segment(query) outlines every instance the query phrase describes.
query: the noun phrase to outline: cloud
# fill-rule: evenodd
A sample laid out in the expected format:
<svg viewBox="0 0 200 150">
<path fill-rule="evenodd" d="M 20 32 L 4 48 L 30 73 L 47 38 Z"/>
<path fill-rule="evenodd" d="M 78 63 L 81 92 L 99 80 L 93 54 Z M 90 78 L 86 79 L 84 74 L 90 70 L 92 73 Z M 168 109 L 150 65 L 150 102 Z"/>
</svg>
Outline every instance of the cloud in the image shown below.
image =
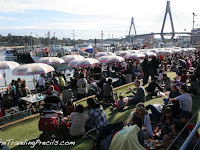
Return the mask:
<svg viewBox="0 0 200 150">
<path fill-rule="evenodd" d="M 121 1 L 113 0 L 103 0 L 99 1 L 89 0 L 27 0 L 0 0 L 0 5 L 1 7 L 0 12 L 5 13 L 26 14 L 30 14 L 30 18 L 32 11 L 36 14 L 38 10 L 38 17 L 41 10 L 56 11 L 79 16 L 79 18 L 70 18 L 52 17 L 50 21 L 47 23 L 40 22 L 39 17 L 32 20 L 36 22 L 26 25 L 17 25 L 13 24 L 13 26 L 0 26 L 0 30 L 17 29 L 33 29 L 66 30 L 89 31 L 96 31 L 98 32 L 102 30 L 109 33 L 114 32 L 120 34 L 124 34 L 128 33 L 131 17 L 134 17 L 136 29 L 138 34 L 154 32 L 160 32 L 162 25 L 163 20 L 166 7 L 166 0 L 153 0 L 149 1 L 145 0 L 125 0 Z M 171 1 L 171 7 L 173 19 L 174 21 L 175 31 L 183 31 L 186 27 L 188 32 L 192 27 L 192 11 L 200 15 L 199 9 L 200 1 L 194 0 L 186 1 L 178 0 L 175 1 Z M 0 19 L 12 21 L 13 18 L 0 17 Z M 170 31 L 169 21 L 165 29 Z"/>
</svg>

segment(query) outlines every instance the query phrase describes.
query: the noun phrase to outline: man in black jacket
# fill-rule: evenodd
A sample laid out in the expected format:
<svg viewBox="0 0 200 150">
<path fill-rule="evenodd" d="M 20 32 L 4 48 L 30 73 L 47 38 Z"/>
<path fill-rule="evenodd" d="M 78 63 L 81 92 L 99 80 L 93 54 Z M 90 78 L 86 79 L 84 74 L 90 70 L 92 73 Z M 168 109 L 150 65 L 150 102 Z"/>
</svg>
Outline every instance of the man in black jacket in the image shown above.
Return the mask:
<svg viewBox="0 0 200 150">
<path fill-rule="evenodd" d="M 148 56 L 146 55 L 144 60 L 142 64 L 142 69 L 144 73 L 143 82 L 143 86 L 148 83 L 149 75 L 149 65 Z"/>
</svg>

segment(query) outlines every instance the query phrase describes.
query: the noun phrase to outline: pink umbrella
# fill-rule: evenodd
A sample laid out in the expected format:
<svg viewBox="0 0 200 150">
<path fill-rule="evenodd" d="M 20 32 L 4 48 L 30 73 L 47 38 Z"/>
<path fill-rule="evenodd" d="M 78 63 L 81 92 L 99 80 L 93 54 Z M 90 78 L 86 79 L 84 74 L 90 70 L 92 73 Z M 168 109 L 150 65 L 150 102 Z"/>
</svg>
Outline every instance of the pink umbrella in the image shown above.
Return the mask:
<svg viewBox="0 0 200 150">
<path fill-rule="evenodd" d="M 60 58 L 56 57 L 42 57 L 44 58 L 40 58 L 37 62 L 38 63 L 42 63 L 52 65 L 60 64 L 64 63 L 64 60 Z"/>
<path fill-rule="evenodd" d="M 65 62 L 69 62 L 75 59 L 83 59 L 84 57 L 80 55 L 68 55 L 61 57 Z"/>
<path fill-rule="evenodd" d="M 126 59 L 144 59 L 145 57 L 146 56 L 142 53 L 134 53 L 126 55 L 123 57 Z"/>
<path fill-rule="evenodd" d="M 126 51 L 116 51 L 115 54 L 119 56 L 123 56 L 128 54 L 132 52 Z"/>
<path fill-rule="evenodd" d="M 123 57 L 117 56 L 101 56 L 103 57 L 99 57 L 98 59 L 100 63 L 114 63 L 126 61 L 125 60 Z"/>
<path fill-rule="evenodd" d="M 100 52 L 96 54 L 95 57 L 100 57 L 105 56 L 112 55 L 116 56 L 114 55 L 117 55 L 111 52 Z"/>
<path fill-rule="evenodd" d="M 84 67 L 95 66 L 99 65 L 99 61 L 97 59 L 91 58 L 84 58 L 86 59 L 81 59 L 78 61 L 79 62 L 75 64 L 75 67 Z"/>
</svg>

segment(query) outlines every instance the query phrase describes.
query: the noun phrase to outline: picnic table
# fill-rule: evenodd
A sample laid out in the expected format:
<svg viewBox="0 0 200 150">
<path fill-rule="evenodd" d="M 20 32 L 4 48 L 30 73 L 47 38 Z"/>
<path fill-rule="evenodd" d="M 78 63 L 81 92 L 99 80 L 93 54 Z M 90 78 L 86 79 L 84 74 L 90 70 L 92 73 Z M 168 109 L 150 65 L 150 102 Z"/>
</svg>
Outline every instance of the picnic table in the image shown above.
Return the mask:
<svg viewBox="0 0 200 150">
<path fill-rule="evenodd" d="M 46 97 L 46 95 L 41 93 L 37 94 L 36 94 L 25 96 L 27 97 L 23 97 L 19 98 L 22 100 L 20 101 L 23 101 L 29 104 L 29 106 L 36 109 L 36 111 L 39 111 L 39 106 L 40 108 L 41 103 Z"/>
</svg>

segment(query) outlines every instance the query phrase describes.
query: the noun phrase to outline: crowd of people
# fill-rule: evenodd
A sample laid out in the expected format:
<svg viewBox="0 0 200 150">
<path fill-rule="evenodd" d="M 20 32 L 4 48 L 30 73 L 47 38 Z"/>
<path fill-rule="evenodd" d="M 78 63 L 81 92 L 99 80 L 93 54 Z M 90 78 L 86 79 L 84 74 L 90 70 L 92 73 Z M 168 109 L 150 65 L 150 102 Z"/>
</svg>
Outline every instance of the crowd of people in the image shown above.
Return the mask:
<svg viewBox="0 0 200 150">
<path fill-rule="evenodd" d="M 126 105 L 136 105 L 136 109 L 131 112 L 129 122 L 125 124 L 127 133 L 132 130 L 139 132 L 138 137 L 134 141 L 137 145 L 139 144 L 143 147 L 145 147 L 145 139 L 153 138 L 156 139 L 163 140 L 163 142 L 155 145 L 156 149 L 166 148 L 173 142 L 171 149 L 179 149 L 195 125 L 191 121 L 193 115 L 192 112 L 193 97 L 199 94 L 200 78 L 200 65 L 198 65 L 199 55 L 197 52 L 187 54 L 176 54 L 165 56 L 161 55 L 157 57 L 149 58 L 147 55 L 143 61 L 135 60 L 104 66 L 100 65 L 95 67 L 80 69 L 76 68 L 70 83 L 66 79 L 65 75 L 59 72 L 45 74 L 41 74 L 36 87 L 41 91 L 49 95 L 54 95 L 59 96 L 63 89 L 68 88 L 73 88 L 77 90 L 76 99 L 81 99 L 91 95 L 95 94 L 97 98 L 102 97 L 103 103 L 92 98 L 87 99 L 87 109 L 90 111 L 86 114 L 83 105 L 75 105 L 73 101 L 69 101 L 64 107 L 66 115 L 70 115 L 71 125 L 69 132 L 71 136 L 79 136 L 84 134 L 87 130 L 104 126 L 109 123 L 104 110 L 104 105 L 112 106 L 119 111 L 123 110 Z M 27 96 L 30 92 L 26 85 L 22 83 L 20 78 L 16 81 L 13 80 L 10 85 L 11 95 L 17 100 L 21 97 Z M 125 97 L 121 93 L 119 96 L 119 100 L 114 99 L 113 87 L 122 85 L 134 81 L 136 90 L 132 88 L 127 89 L 127 92 L 131 92 L 134 95 Z M 151 104 L 145 107 L 146 95 L 152 98 L 166 96 L 164 95 L 169 94 L 168 98 L 163 99 L 165 105 L 155 104 Z M 121 132 L 117 132 L 113 138 L 110 148 L 111 150 L 116 148 L 116 142 L 123 144 L 122 135 L 125 136 Z M 170 78 L 166 71 L 176 72 L 176 78 Z M 194 143 L 199 139 L 199 134 L 191 140 Z M 114 86 L 111 76 L 118 78 Z M 188 149 L 192 148 L 196 144 L 190 144 Z M 177 135 L 181 135 L 174 141 L 173 141 Z M 148 80 L 150 76 L 152 80 Z M 147 111 L 151 109 L 151 113 Z M 141 84 L 140 79 L 143 79 Z M 144 88 L 147 84 L 149 85 L 145 88 Z"/>
<path fill-rule="evenodd" d="M 200 69 L 197 65 L 198 56 L 196 55 L 182 56 L 181 54 L 177 55 L 166 57 L 161 60 L 160 57 L 150 59 L 146 57 L 146 58 L 136 66 L 141 68 L 144 73 L 143 76 L 136 76 L 135 84 L 136 90 L 130 88 L 126 90 L 133 93 L 133 96 L 124 97 L 120 92 L 119 100 L 115 101 L 113 97 L 113 91 L 112 80 L 109 78 L 103 85 L 103 98 L 105 103 L 100 104 L 91 99 L 87 99 L 88 108 L 91 108 L 85 123 L 82 127 L 84 126 L 86 130 L 99 127 L 107 124 L 108 120 L 102 107 L 106 102 L 110 107 L 110 103 L 115 109 L 120 111 L 127 105 L 131 105 L 136 104 L 136 108 L 131 112 L 129 122 L 123 130 L 127 130 L 127 132 L 123 131 L 119 131 L 112 139 L 110 149 L 114 149 L 120 144 L 130 149 L 132 148 L 125 144 L 124 140 L 125 132 L 129 136 L 129 131 L 134 129 L 134 131 L 140 132 L 136 141 L 133 140 L 137 146 L 139 144 L 146 148 L 145 139 L 156 139 L 164 142 L 159 142 L 154 145 L 154 149 L 166 149 L 171 144 L 170 149 L 179 149 L 182 145 L 189 134 L 195 126 L 192 122 L 192 106 L 193 102 L 192 100 L 198 93 L 200 82 L 199 83 L 200 75 Z M 146 96 L 152 97 L 152 98 L 165 96 L 165 95 L 169 94 L 168 98 L 163 98 L 164 105 L 158 104 L 150 104 L 145 107 Z M 191 143 L 187 148 L 190 149 L 199 149 L 198 144 L 199 134 L 197 134 L 192 138 Z M 166 71 L 176 72 L 176 78 L 170 78 Z M 139 119 L 142 125 L 138 124 L 139 130 L 135 127 L 134 121 L 138 121 Z M 141 84 L 140 78 L 143 78 L 143 86 Z M 123 70 L 119 71 L 125 76 Z M 148 83 L 147 88 L 142 87 Z M 151 81 L 149 82 L 149 76 L 151 76 Z M 128 140 L 132 139 L 131 135 Z M 84 133 L 83 131 L 80 135 Z"/>
</svg>

